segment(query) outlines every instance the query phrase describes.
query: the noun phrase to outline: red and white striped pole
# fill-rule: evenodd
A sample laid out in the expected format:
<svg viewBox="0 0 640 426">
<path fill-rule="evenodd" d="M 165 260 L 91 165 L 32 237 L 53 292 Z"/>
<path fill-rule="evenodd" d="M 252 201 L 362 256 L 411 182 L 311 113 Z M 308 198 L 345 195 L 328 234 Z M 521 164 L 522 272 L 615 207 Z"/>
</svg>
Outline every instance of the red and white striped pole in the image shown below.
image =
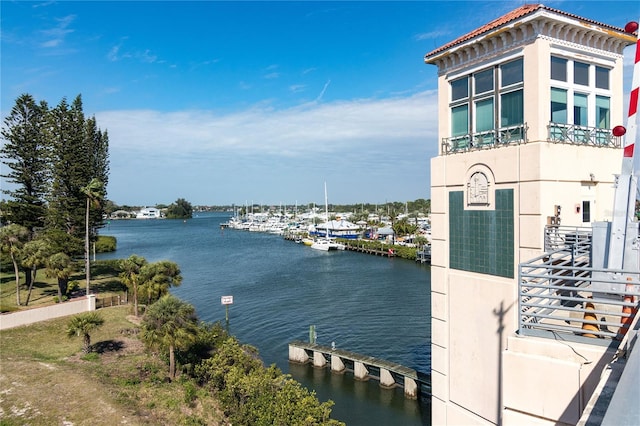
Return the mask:
<svg viewBox="0 0 640 426">
<path fill-rule="evenodd" d="M 630 158 L 633 166 L 633 159 L 635 152 L 636 139 L 638 135 L 638 103 L 640 99 L 637 94 L 640 92 L 640 37 L 636 42 L 636 54 L 633 69 L 633 79 L 631 83 L 631 96 L 629 96 L 629 114 L 627 118 L 627 137 L 625 138 L 624 151 L 624 158 Z M 630 22 L 624 27 L 625 32 L 632 33 L 638 31 L 638 22 Z"/>
<path fill-rule="evenodd" d="M 640 86 L 640 38 L 636 43 L 636 48 L 631 90 L 630 94 L 628 116 L 623 157 L 623 174 L 627 173 L 631 174 L 633 170 L 633 160 L 635 152 L 635 146 L 637 137 L 638 117 L 638 110 L 640 98 L 639 96 Z M 638 22 L 629 22 L 625 27 L 625 32 L 632 33 L 638 31 Z"/>
<path fill-rule="evenodd" d="M 636 40 L 635 62 L 632 80 L 632 89 L 630 94 L 629 109 L 627 127 L 617 125 L 612 131 L 613 135 L 617 137 L 625 136 L 621 173 L 617 180 L 617 184 L 614 199 L 614 205 L 609 240 L 607 267 L 613 269 L 623 269 L 626 263 L 625 257 L 629 256 L 625 252 L 625 246 L 627 238 L 627 229 L 629 221 L 633 218 L 635 210 L 635 195 L 637 184 L 633 175 L 635 148 L 637 136 L 639 91 L 640 83 L 640 40 Z M 638 22 L 629 22 L 625 27 L 625 32 L 632 34 L 638 30 Z"/>
</svg>

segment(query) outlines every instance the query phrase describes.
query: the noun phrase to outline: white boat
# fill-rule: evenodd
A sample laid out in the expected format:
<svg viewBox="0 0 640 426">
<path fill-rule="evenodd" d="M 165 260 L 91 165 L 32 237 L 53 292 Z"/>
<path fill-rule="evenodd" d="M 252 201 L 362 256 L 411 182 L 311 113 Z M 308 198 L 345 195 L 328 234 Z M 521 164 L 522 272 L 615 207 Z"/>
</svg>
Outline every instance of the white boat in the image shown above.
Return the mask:
<svg viewBox="0 0 640 426">
<path fill-rule="evenodd" d="M 337 242 L 335 240 L 324 238 L 320 238 L 313 243 L 310 247 L 313 249 L 326 251 L 335 250 L 345 250 L 345 245 Z"/>
<path fill-rule="evenodd" d="M 337 242 L 333 239 L 329 238 L 325 233 L 325 237 L 317 238 L 311 246 L 312 249 L 327 251 L 334 250 L 344 250 L 345 246 L 342 244 Z M 327 196 L 326 181 L 325 184 L 325 211 L 328 219 L 328 201 Z"/>
</svg>

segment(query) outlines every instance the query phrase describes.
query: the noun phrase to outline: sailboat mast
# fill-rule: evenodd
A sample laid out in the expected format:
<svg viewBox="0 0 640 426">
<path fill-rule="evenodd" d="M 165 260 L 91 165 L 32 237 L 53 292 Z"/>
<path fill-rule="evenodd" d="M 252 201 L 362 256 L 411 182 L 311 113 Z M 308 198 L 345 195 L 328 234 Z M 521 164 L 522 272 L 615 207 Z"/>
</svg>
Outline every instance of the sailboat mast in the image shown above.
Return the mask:
<svg viewBox="0 0 640 426">
<path fill-rule="evenodd" d="M 327 192 L 326 181 L 324 182 L 325 202 L 325 209 L 326 223 L 325 236 L 328 240 L 329 237 L 328 232 L 328 224 L 329 220 L 328 209 L 328 201 Z"/>
</svg>

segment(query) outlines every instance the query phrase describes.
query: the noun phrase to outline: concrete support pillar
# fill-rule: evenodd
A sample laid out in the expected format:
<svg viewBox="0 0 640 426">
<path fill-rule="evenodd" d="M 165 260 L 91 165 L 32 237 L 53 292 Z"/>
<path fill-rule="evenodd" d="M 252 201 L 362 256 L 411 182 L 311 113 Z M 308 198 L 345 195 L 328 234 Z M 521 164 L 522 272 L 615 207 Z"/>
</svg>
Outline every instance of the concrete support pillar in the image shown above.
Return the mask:
<svg viewBox="0 0 640 426">
<path fill-rule="evenodd" d="M 368 371 L 363 362 L 354 361 L 354 375 L 356 379 L 363 380 L 367 380 L 368 378 Z"/>
<path fill-rule="evenodd" d="M 327 361 L 323 353 L 318 351 L 314 351 L 313 358 L 313 365 L 316 367 L 324 367 L 327 363 Z"/>
<path fill-rule="evenodd" d="M 380 386 L 389 388 L 395 386 L 395 380 L 389 370 L 382 368 L 380 368 Z"/>
<path fill-rule="evenodd" d="M 414 379 L 404 376 L 404 391 L 405 397 L 412 399 L 417 399 L 418 392 L 418 388 L 417 383 Z"/>
<path fill-rule="evenodd" d="M 309 357 L 304 349 L 289 345 L 289 360 L 292 361 L 304 364 L 305 363 L 309 362 Z"/>
<path fill-rule="evenodd" d="M 340 357 L 332 353 L 331 358 L 331 370 L 334 372 L 340 373 L 344 372 L 346 367 L 345 367 L 344 363 Z"/>
</svg>

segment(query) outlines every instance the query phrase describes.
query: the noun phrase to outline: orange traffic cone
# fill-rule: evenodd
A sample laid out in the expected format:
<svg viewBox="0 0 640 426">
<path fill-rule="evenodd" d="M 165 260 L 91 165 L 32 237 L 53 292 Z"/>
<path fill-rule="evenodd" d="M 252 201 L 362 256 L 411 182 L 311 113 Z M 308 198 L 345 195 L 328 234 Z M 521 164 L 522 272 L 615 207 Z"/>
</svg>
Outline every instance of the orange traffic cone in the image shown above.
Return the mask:
<svg viewBox="0 0 640 426">
<path fill-rule="evenodd" d="M 583 319 L 585 320 L 582 325 L 582 330 L 593 332 L 598 332 L 599 330 L 597 317 L 595 313 L 594 314 L 595 307 L 592 302 L 588 301 L 585 305 L 585 311 Z M 598 336 L 594 334 L 590 333 L 583 333 L 582 336 L 593 338 L 597 338 Z"/>
</svg>

